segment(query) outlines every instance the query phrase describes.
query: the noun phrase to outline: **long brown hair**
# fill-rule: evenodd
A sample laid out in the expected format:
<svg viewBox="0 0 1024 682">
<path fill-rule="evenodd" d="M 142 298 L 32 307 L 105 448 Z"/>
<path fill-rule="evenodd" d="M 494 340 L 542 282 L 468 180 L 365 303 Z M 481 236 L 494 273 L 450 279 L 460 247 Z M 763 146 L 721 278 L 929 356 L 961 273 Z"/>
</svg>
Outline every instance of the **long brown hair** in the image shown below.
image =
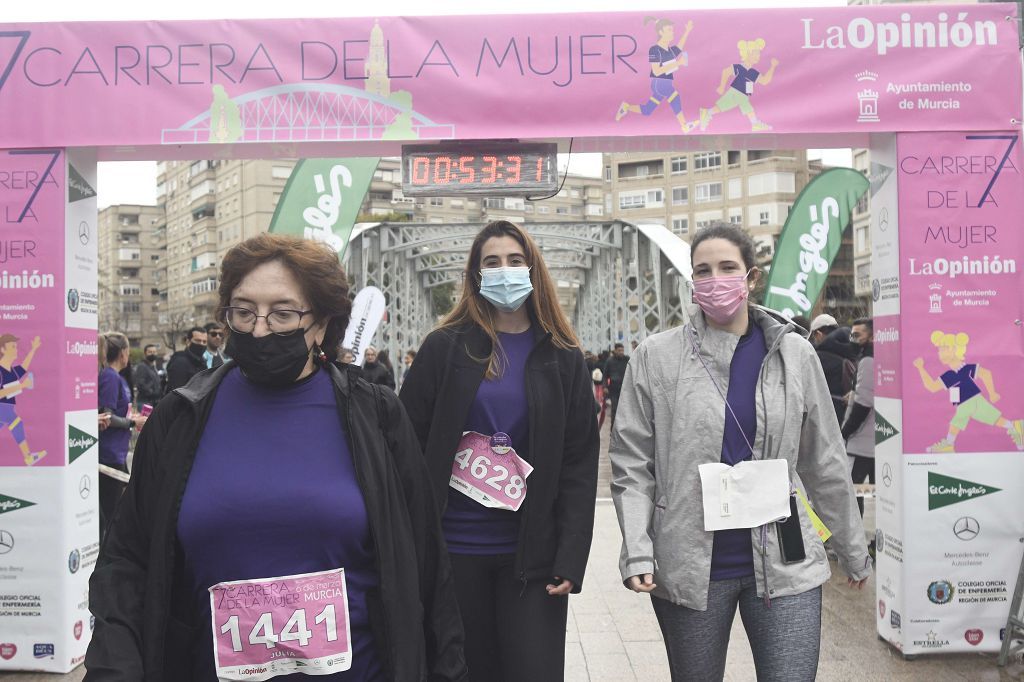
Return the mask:
<svg viewBox="0 0 1024 682">
<path fill-rule="evenodd" d="M 464 273 L 463 289 L 460 299 L 454 308 L 440 324 L 440 329 L 451 329 L 473 324 L 482 329 L 492 342 L 491 357 L 479 359 L 488 363 L 486 377 L 492 379 L 501 375 L 504 355 L 499 343 L 495 326 L 495 307 L 480 294 L 482 250 L 484 244 L 491 238 L 511 237 L 522 247 L 526 262 L 529 267 L 533 291 L 526 303 L 531 320 L 540 326 L 543 331 L 551 334 L 552 342 L 556 347 L 566 349 L 579 348 L 580 344 L 574 331 L 559 305 L 555 285 L 547 269 L 539 248 L 530 235 L 517 225 L 505 220 L 496 220 L 486 225 L 474 239 Z"/>
<path fill-rule="evenodd" d="M 219 306 L 216 318 L 221 323 L 225 322 L 225 308 L 230 305 L 231 296 L 244 278 L 259 265 L 279 260 L 296 279 L 311 307 L 316 321 L 326 321 L 326 330 L 321 349 L 331 362 L 337 358 L 338 346 L 343 337 L 349 321 L 351 310 L 348 281 L 335 253 L 324 244 L 288 235 L 261 233 L 234 246 L 225 256 L 222 262 L 219 291 Z M 230 328 L 226 327 L 225 332 L 230 335 Z"/>
</svg>

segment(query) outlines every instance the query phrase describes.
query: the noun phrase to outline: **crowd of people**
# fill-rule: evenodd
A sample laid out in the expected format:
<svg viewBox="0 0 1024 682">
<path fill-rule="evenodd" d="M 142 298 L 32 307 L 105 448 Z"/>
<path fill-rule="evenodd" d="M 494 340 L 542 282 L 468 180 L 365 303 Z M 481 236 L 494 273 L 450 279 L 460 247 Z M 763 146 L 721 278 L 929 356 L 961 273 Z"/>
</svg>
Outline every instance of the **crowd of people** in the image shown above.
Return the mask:
<svg viewBox="0 0 1024 682">
<path fill-rule="evenodd" d="M 847 333 L 827 314 L 801 326 L 748 301 L 760 278 L 750 237 L 735 225 L 719 224 L 700 231 L 691 247 L 694 292 L 687 323 L 626 348 L 620 343 L 597 356 L 585 353 L 562 309 L 540 250 L 527 232 L 507 220 L 489 223 L 470 245 L 460 300 L 418 349 L 407 351 L 397 377 L 386 353 L 369 346 L 360 354 L 340 344 L 352 313 L 347 280 L 334 252 L 318 243 L 280 235 L 261 234 L 232 248 L 222 260 L 216 321 L 187 331 L 186 346 L 164 362 L 155 346 L 143 348 L 143 364 L 129 371 L 129 341 L 117 332 L 101 335 L 101 462 L 124 471 L 132 430 L 139 430 L 129 484 L 104 495 L 104 539 L 89 593 L 96 627 L 86 659 L 86 680 L 160 679 L 211 681 L 268 672 L 277 678 L 305 672 L 337 680 L 563 680 L 568 595 L 582 591 L 594 526 L 601 423 L 610 421 L 611 490 L 623 538 L 620 568 L 624 588 L 649 596 L 664 637 L 673 679 L 723 679 L 730 623 L 741 612 L 760 679 L 815 679 L 820 639 L 821 589 L 831 569 L 815 520 L 831 529 L 830 549 L 852 588 L 862 588 L 872 569 L 850 475 L 866 475 L 871 417 L 871 321 L 857 319 Z"/>
</svg>

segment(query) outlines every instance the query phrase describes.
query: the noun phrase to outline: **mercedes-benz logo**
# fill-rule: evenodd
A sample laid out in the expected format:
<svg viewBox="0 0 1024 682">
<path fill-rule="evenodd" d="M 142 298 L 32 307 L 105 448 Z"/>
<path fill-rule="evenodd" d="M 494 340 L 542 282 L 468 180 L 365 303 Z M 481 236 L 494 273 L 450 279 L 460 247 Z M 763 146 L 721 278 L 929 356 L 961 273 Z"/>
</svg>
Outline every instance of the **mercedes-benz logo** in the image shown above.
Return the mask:
<svg viewBox="0 0 1024 682">
<path fill-rule="evenodd" d="M 88 224 L 86 221 L 82 221 L 79 226 L 78 234 L 80 241 L 83 245 L 87 245 L 89 243 L 91 235 L 90 234 L 90 229 Z"/>
<path fill-rule="evenodd" d="M 7 554 L 13 550 L 14 543 L 14 539 L 11 533 L 4 530 L 0 530 L 0 555 Z"/>
<path fill-rule="evenodd" d="M 885 486 L 890 488 L 893 481 L 893 472 L 890 464 L 886 462 L 883 466 L 882 475 L 882 479 Z"/>
<path fill-rule="evenodd" d="M 84 499 L 88 498 L 91 492 L 91 478 L 87 475 L 83 475 L 80 480 L 78 488 L 81 498 Z"/>
<path fill-rule="evenodd" d="M 977 537 L 980 532 L 980 525 L 977 520 L 972 517 L 961 517 L 954 523 L 953 530 L 955 536 L 962 541 L 969 541 Z"/>
</svg>

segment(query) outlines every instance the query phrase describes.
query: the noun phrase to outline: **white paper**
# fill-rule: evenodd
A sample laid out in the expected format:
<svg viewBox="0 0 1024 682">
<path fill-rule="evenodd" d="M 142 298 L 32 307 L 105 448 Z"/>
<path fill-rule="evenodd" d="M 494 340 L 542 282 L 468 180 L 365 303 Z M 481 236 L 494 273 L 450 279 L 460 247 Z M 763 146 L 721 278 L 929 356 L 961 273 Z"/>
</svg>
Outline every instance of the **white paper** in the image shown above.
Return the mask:
<svg viewBox="0 0 1024 682">
<path fill-rule="evenodd" d="M 757 527 L 764 524 L 787 518 L 790 514 L 789 500 L 790 484 L 787 460 L 778 459 L 741 462 L 735 466 L 722 463 L 709 463 L 698 466 L 702 487 L 705 531 L 711 531 Z"/>
</svg>

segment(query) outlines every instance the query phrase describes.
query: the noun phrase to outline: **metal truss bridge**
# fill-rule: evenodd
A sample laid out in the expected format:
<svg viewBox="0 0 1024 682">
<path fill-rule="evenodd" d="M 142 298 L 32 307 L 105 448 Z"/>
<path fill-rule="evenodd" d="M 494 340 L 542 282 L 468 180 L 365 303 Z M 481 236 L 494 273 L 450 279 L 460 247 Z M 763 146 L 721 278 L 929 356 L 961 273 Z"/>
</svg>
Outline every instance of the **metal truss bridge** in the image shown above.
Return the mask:
<svg viewBox="0 0 1024 682">
<path fill-rule="evenodd" d="M 452 139 L 455 134 L 454 125 L 435 122 L 411 108 L 411 99 L 388 98 L 344 85 L 297 83 L 272 87 L 234 97 L 226 104 L 237 112 L 239 128 L 229 131 L 230 139 L 213 140 L 210 129 L 216 135 L 218 124 L 214 121 L 220 104 L 215 100 L 209 109 L 199 114 L 176 129 L 163 129 L 162 144 L 200 144 L 212 141 L 231 142 L 251 142 L 286 141 L 291 142 L 371 140 L 384 138 L 391 126 L 401 125 L 400 139 Z"/>
<path fill-rule="evenodd" d="M 676 326 L 684 322 L 683 302 L 689 300 L 690 261 L 688 244 L 661 225 L 635 225 L 619 221 L 528 223 L 522 225 L 536 241 L 559 288 L 561 304 L 569 316 L 585 349 L 597 352 L 618 343 L 640 342 L 651 334 Z M 345 257 L 345 266 L 355 292 L 368 285 L 381 288 L 387 300 L 388 317 L 378 330 L 376 347 L 387 350 L 396 364 L 409 349 L 416 349 L 439 320 L 434 308 L 434 288 L 453 282 L 458 293 L 471 244 L 484 223 L 423 224 L 409 223 L 363 223 L 356 226 Z"/>
</svg>

